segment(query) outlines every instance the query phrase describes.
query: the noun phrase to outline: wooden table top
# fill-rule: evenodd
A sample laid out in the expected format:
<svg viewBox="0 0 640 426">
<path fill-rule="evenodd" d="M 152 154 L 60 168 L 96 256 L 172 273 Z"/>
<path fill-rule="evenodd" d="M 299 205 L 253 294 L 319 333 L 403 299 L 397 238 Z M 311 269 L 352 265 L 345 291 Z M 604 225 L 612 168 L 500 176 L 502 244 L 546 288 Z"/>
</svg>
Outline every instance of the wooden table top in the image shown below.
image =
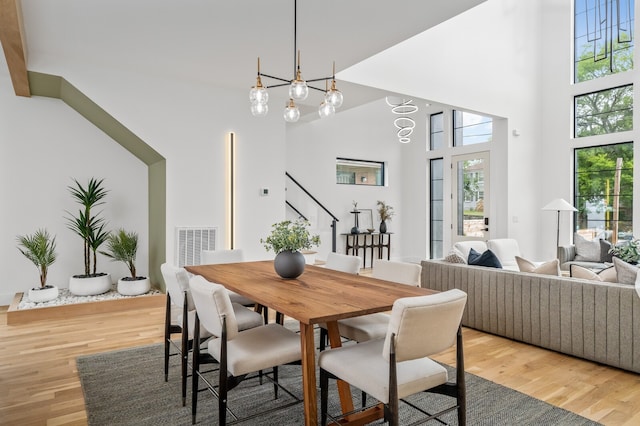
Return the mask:
<svg viewBox="0 0 640 426">
<path fill-rule="evenodd" d="M 209 281 L 221 284 L 233 291 L 306 324 L 316 324 L 351 317 L 390 310 L 395 300 L 402 297 L 420 296 L 436 293 L 436 291 L 377 279 L 360 275 L 355 275 L 306 264 L 304 273 L 296 279 L 284 279 L 277 275 L 273 267 L 273 261 L 257 261 L 225 264 L 186 266 L 186 270 L 193 274 L 202 276 Z"/>
</svg>

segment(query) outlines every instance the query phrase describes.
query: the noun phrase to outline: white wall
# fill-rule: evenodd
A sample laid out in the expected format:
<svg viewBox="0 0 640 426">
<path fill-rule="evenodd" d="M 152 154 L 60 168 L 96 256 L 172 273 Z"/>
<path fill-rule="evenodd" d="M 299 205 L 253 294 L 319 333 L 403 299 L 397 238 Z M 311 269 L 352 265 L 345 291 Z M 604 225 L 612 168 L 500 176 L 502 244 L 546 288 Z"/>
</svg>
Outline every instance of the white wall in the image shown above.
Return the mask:
<svg viewBox="0 0 640 426">
<path fill-rule="evenodd" d="M 404 252 L 406 237 L 403 231 L 406 214 L 402 202 L 403 196 L 409 195 L 414 189 L 404 186 L 403 166 L 400 145 L 397 139 L 393 122 L 394 117 L 385 101 L 382 99 L 354 109 L 342 112 L 330 118 L 294 126 L 289 129 L 287 135 L 286 162 L 289 173 L 305 187 L 339 219 L 337 226 L 338 233 L 349 233 L 354 224 L 354 215 L 349 213 L 353 208 L 352 202 L 356 200 L 359 209 L 372 209 L 375 228 L 378 228 L 380 222 L 376 208 L 376 200 L 383 200 L 393 207 L 396 214 L 388 224 L 388 231 L 393 233 L 391 258 L 402 258 L 410 254 Z M 336 184 L 336 157 L 386 162 L 388 187 Z M 322 225 L 320 230 L 323 243 L 319 251 L 318 258 L 325 258 L 330 249 L 331 238 L 328 215 L 313 211 L 312 216 L 317 217 Z M 338 235 L 337 252 L 344 253 L 345 248 L 345 237 Z"/>
<path fill-rule="evenodd" d="M 489 0 L 462 14 L 340 73 L 339 78 L 396 92 L 410 94 L 449 107 L 460 108 L 505 119 L 500 125 L 499 138 L 492 143 L 492 186 L 494 211 L 491 216 L 494 232 L 493 237 L 512 237 L 519 240 L 522 251 L 533 257 L 540 255 L 545 242 L 546 233 L 539 232 L 542 199 L 539 181 L 541 154 L 541 109 L 540 60 L 541 4 L 537 1 Z M 544 27 L 544 31 L 553 34 L 554 27 Z M 520 131 L 520 136 L 513 136 L 513 129 Z M 556 235 L 551 231 L 548 237 L 549 241 Z"/>
<path fill-rule="evenodd" d="M 39 285 L 39 271 L 17 250 L 16 235 L 31 234 L 41 227 L 56 236 L 58 259 L 49 269 L 48 283 L 67 288 L 70 275 L 84 273 L 82 240 L 67 228 L 66 211 L 76 214 L 78 206 L 71 197 L 67 187 L 74 184 L 73 177 L 85 185 L 90 177 L 105 178 L 104 185 L 109 191 L 102 211 L 110 229 L 124 228 L 139 233 L 140 245 L 137 261 L 139 273 L 146 274 L 148 261 L 147 192 L 147 167 L 60 100 L 34 97 L 30 98 L 16 97 L 8 84 L 0 87 L 0 197 L 2 204 L 0 211 L 0 255 L 3 267 L 3 282 L 0 288 L 0 305 L 8 305 L 15 294 Z M 114 281 L 128 274 L 125 264 L 112 262 L 107 258 L 98 254 L 98 270 L 111 273 Z"/>
</svg>

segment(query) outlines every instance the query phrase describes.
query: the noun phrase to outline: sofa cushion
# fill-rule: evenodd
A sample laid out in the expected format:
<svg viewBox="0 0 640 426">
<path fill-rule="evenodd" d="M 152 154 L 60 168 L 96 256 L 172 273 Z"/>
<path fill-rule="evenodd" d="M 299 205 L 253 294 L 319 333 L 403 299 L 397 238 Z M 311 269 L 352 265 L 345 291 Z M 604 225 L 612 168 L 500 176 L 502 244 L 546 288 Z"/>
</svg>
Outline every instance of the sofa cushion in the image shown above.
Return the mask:
<svg viewBox="0 0 640 426">
<path fill-rule="evenodd" d="M 618 283 L 625 284 L 635 285 L 638 272 L 638 267 L 634 265 L 628 263 L 616 257 L 613 257 L 613 261 L 617 276 Z"/>
<path fill-rule="evenodd" d="M 503 268 L 498 258 L 491 250 L 487 250 L 481 253 L 479 253 L 471 247 L 469 254 L 467 262 L 470 265 L 483 266 L 497 268 Z"/>
<path fill-rule="evenodd" d="M 540 274 L 557 276 L 561 276 L 559 261 L 558 259 L 554 259 L 550 261 L 544 262 L 537 264 L 519 256 L 515 256 L 515 259 L 519 268 L 519 271 L 523 272 L 527 272 Z"/>
<path fill-rule="evenodd" d="M 600 270 L 602 271 L 597 272 L 598 276 L 602 279 L 603 282 L 609 282 L 616 283 L 618 282 L 616 270 L 614 266 L 610 266 L 610 267 Z"/>
<path fill-rule="evenodd" d="M 609 253 L 609 250 L 613 247 L 611 243 L 608 241 L 603 239 L 599 239 L 601 240 L 598 240 L 600 245 L 600 262 L 604 262 L 611 263 L 613 262 L 612 258 L 613 254 Z"/>
<path fill-rule="evenodd" d="M 498 239 L 492 239 L 487 241 L 487 249 L 490 249 L 498 258 L 503 268 L 512 265 L 514 270 L 518 270 L 518 265 L 516 261 L 516 257 L 521 255 L 517 240 L 510 238 L 500 238 Z"/>
<path fill-rule="evenodd" d="M 574 236 L 574 241 L 576 248 L 576 252 L 575 261 L 579 261 L 600 262 L 601 257 L 600 244 L 598 240 L 588 240 L 576 233 Z"/>
</svg>

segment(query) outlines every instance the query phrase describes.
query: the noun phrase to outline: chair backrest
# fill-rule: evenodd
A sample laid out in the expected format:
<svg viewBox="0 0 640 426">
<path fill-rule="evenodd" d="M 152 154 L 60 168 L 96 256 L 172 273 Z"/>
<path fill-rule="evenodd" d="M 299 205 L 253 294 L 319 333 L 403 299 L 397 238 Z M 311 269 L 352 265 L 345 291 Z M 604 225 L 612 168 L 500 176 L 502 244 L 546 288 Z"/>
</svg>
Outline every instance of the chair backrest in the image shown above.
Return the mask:
<svg viewBox="0 0 640 426">
<path fill-rule="evenodd" d="M 359 274 L 361 266 L 362 260 L 357 256 L 353 256 L 329 252 L 325 265 L 326 268 L 353 274 Z"/>
<path fill-rule="evenodd" d="M 167 263 L 163 263 L 161 266 L 161 271 L 166 287 L 166 292 L 170 295 L 172 303 L 177 306 L 182 306 L 184 303 L 184 292 L 187 291 L 187 302 L 188 310 L 196 309 L 189 291 L 189 275 L 185 269 L 176 267 Z"/>
<path fill-rule="evenodd" d="M 393 305 L 383 351 L 383 355 L 388 361 L 392 333 L 395 334 L 396 361 L 398 362 L 426 357 L 441 352 L 455 344 L 457 331 L 460 325 L 468 294 L 458 289 L 453 289 L 447 291 L 425 296 L 410 297 L 397 299 Z"/>
<path fill-rule="evenodd" d="M 415 286 L 420 286 L 421 274 L 422 268 L 420 264 L 383 260 L 382 258 L 375 261 L 372 272 L 372 277 L 380 279 Z"/>
<path fill-rule="evenodd" d="M 487 242 L 487 246 L 498 258 L 503 267 L 506 266 L 518 266 L 515 257 L 517 256 L 521 257 L 519 246 L 517 240 L 509 238 L 504 238 L 502 239 L 492 239 Z"/>
<path fill-rule="evenodd" d="M 198 317 L 203 327 L 215 336 L 222 336 L 222 319 L 226 316 L 227 336 L 227 340 L 232 340 L 238 333 L 238 327 L 236 318 L 232 304 L 227 291 L 224 286 L 210 282 L 198 275 L 191 278 L 189 284 Z"/>
<path fill-rule="evenodd" d="M 202 250 L 201 255 L 201 264 L 217 264 L 236 263 L 244 261 L 244 254 L 242 249 L 224 249 L 222 250 Z"/>
</svg>

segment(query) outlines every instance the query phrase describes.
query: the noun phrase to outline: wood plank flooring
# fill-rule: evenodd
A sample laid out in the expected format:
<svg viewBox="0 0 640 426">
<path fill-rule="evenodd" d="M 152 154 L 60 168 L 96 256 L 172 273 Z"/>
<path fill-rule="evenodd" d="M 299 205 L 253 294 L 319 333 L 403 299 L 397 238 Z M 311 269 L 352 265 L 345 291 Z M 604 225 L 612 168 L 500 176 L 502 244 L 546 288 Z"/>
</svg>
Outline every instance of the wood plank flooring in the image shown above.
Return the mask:
<svg viewBox="0 0 640 426">
<path fill-rule="evenodd" d="M 83 425 L 87 422 L 82 391 L 77 374 L 75 360 L 76 356 L 162 342 L 164 308 L 141 308 L 126 312 L 93 314 L 74 318 L 45 320 L 23 325 L 7 326 L 6 321 L 6 307 L 0 307 L 0 425 Z M 640 375 L 600 365 L 469 329 L 464 329 L 466 367 L 467 371 L 607 425 L 640 425 Z M 453 351 L 448 351 L 437 358 L 445 362 L 454 362 Z"/>
</svg>

